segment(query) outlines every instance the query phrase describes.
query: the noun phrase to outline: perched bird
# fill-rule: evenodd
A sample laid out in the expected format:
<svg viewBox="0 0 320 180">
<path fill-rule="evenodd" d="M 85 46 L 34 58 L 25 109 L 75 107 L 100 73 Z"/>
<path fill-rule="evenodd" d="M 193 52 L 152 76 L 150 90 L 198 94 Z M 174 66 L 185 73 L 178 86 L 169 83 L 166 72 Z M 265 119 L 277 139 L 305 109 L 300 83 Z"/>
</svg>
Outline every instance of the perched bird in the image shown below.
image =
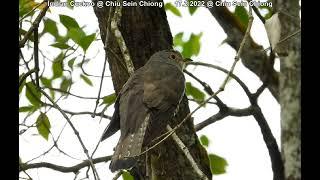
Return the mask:
<svg viewBox="0 0 320 180">
<path fill-rule="evenodd" d="M 179 52 L 172 50 L 165 50 L 154 53 L 145 65 L 134 72 L 122 88 L 118 95 L 115 104 L 115 110 L 110 123 L 102 135 L 101 142 L 115 133 L 120 129 L 121 135 L 111 160 L 110 169 L 113 172 L 120 169 L 127 169 L 135 165 L 137 156 L 149 145 L 152 140 L 164 133 L 168 123 L 174 116 L 175 111 L 179 104 L 184 94 L 185 88 L 185 78 L 183 72 L 184 64 L 184 60 Z"/>
</svg>

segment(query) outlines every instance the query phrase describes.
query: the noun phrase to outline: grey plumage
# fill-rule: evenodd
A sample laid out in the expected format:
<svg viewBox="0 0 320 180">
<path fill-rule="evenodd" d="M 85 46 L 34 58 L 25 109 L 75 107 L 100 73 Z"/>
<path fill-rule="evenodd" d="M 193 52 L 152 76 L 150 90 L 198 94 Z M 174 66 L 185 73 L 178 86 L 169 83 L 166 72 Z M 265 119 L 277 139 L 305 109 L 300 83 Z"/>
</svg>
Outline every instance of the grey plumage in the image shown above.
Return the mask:
<svg viewBox="0 0 320 180">
<path fill-rule="evenodd" d="M 163 50 L 152 55 L 149 61 L 142 67 L 134 72 L 132 76 L 128 80 L 119 93 L 115 103 L 115 110 L 112 118 L 102 137 L 103 140 L 111 136 L 120 129 L 121 135 L 112 158 L 110 166 L 111 171 L 113 172 L 119 169 L 126 169 L 132 167 L 136 162 L 135 156 L 139 155 L 148 144 L 155 138 L 163 133 L 169 120 L 173 118 L 175 109 L 176 109 L 184 93 L 185 85 L 185 79 L 182 71 L 184 63 L 183 59 L 179 52 L 171 50 Z"/>
</svg>

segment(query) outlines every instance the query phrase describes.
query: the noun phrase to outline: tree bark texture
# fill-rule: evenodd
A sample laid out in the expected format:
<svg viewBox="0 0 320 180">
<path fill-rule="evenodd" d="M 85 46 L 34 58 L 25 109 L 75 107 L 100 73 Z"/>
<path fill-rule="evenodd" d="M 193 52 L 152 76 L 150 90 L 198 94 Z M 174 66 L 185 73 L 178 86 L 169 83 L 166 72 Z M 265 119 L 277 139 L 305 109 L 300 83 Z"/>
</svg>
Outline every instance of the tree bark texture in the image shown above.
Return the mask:
<svg viewBox="0 0 320 180">
<path fill-rule="evenodd" d="M 135 69 L 142 67 L 148 60 L 152 54 L 158 51 L 166 49 L 172 49 L 173 44 L 172 37 L 164 8 L 152 7 L 138 7 L 123 7 L 122 12 L 122 16 L 119 28 L 124 38 L 134 65 Z M 168 139 L 152 150 L 148 154 L 148 162 L 140 164 L 138 170 L 143 179 L 164 180 L 176 180 L 180 179 L 187 180 L 199 179 L 186 158 L 183 153 L 170 137 Z M 196 134 L 192 118 L 190 118 L 176 132 L 179 137 L 189 150 L 199 167 L 208 178 L 211 179 L 211 172 L 207 153 L 200 143 Z M 117 94 L 127 80 L 129 76 L 120 61 L 124 62 L 120 49 L 113 35 L 110 31 L 107 40 L 107 47 L 106 52 L 114 86 L 115 91 Z M 114 16 L 112 12 L 109 14 L 110 7 L 99 8 L 95 7 L 94 10 L 99 22 L 99 26 L 102 40 L 105 43 L 109 15 Z M 186 96 L 185 95 L 179 107 L 179 111 L 176 118 L 169 123 L 172 128 L 174 127 L 190 112 Z M 111 11 L 114 11 L 113 7 Z"/>
<path fill-rule="evenodd" d="M 280 57 L 280 74 L 279 85 L 281 112 L 281 141 L 282 157 L 284 161 L 285 173 L 285 180 L 301 180 L 301 105 L 301 36 L 299 34 L 280 44 L 287 52 L 287 56 Z M 299 15 L 300 9 L 299 0 L 286 1 L 282 0 L 274 1 L 275 8 L 274 10 L 279 13 L 280 22 L 282 26 L 281 36 L 280 40 L 292 34 L 300 29 L 300 20 Z"/>
</svg>

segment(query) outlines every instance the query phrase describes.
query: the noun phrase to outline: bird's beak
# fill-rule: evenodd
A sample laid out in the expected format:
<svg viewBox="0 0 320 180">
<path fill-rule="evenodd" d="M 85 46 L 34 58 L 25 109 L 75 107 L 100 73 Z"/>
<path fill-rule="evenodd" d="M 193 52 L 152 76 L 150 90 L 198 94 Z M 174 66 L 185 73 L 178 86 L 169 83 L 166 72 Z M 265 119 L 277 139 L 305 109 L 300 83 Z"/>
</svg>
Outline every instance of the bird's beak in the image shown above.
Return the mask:
<svg viewBox="0 0 320 180">
<path fill-rule="evenodd" d="M 185 58 L 184 61 L 187 62 L 191 62 L 194 61 L 190 58 Z"/>
</svg>

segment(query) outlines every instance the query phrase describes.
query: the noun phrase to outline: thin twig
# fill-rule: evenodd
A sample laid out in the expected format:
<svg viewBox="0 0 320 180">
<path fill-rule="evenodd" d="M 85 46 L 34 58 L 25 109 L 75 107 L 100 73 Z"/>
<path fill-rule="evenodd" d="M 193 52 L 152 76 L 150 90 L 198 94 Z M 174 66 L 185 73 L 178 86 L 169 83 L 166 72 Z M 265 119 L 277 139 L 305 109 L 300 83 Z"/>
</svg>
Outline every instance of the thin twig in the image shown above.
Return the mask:
<svg viewBox="0 0 320 180">
<path fill-rule="evenodd" d="M 94 113 L 87 111 L 75 112 L 67 110 L 64 110 L 64 112 L 73 116 L 74 115 L 91 115 Z M 101 116 L 102 117 L 110 120 L 111 118 L 111 116 L 105 115 L 104 116 L 103 112 L 96 113 L 97 116 Z M 47 106 L 51 107 L 56 108 L 54 105 L 42 102 L 41 102 L 43 106 Z"/>
<path fill-rule="evenodd" d="M 173 133 L 172 136 L 173 139 L 183 152 L 191 164 L 192 167 L 199 176 L 201 178 L 199 179 L 208 180 L 207 176 L 203 173 L 196 163 L 188 149 L 176 134 L 177 133 Z M 168 124 L 167 127 L 166 127 L 168 131 L 172 131 L 172 129 Z"/>
<path fill-rule="evenodd" d="M 97 97 L 95 106 L 92 116 L 93 119 L 95 116 L 96 111 L 99 103 L 101 91 L 103 83 L 104 76 L 106 65 L 108 58 L 106 53 L 105 52 L 105 56 L 103 68 L 101 78 L 99 89 L 98 93 L 98 97 Z M 104 46 L 106 50 L 107 48 L 107 43 L 108 33 L 107 33 L 105 41 L 105 45 Z"/>
<path fill-rule="evenodd" d="M 36 69 L 33 69 L 27 72 L 27 73 L 22 76 L 19 82 L 19 87 L 23 84 L 24 80 L 33 73 L 36 72 Z"/>
<path fill-rule="evenodd" d="M 98 98 L 94 97 L 86 97 L 74 94 L 74 93 L 69 92 L 56 88 L 48 87 L 44 87 L 47 89 L 48 89 L 62 93 L 64 93 L 78 98 L 83 99 L 90 99 L 94 100 Z"/>
<path fill-rule="evenodd" d="M 212 96 L 214 93 L 211 87 L 207 83 L 202 81 L 197 77 L 190 72 L 185 69 L 184 68 L 184 72 L 197 81 L 202 85 L 205 91 L 206 92 L 210 95 Z M 219 106 L 225 106 L 225 105 L 218 96 L 215 96 L 214 98 Z"/>
<path fill-rule="evenodd" d="M 69 118 L 66 114 L 51 98 L 46 92 L 41 89 L 39 89 L 44 96 L 51 102 L 56 109 L 58 109 L 63 116 L 67 121 L 70 126 L 73 130 L 84 151 L 90 163 L 91 168 L 92 168 L 95 179 L 96 179 L 96 175 L 98 180 L 100 179 L 97 172 L 95 167 L 90 156 L 89 157 L 88 151 L 83 142 L 79 134 L 79 133 L 72 123 Z"/>
<path fill-rule="evenodd" d="M 39 88 L 40 88 L 39 81 L 39 56 L 38 58 L 39 46 L 38 48 L 39 42 L 38 29 L 39 23 L 36 23 L 34 29 L 34 59 L 35 65 L 34 69 L 37 71 L 35 73 L 36 75 L 35 79 L 36 83 L 36 87 Z"/>
<path fill-rule="evenodd" d="M 73 172 L 77 172 L 81 169 L 88 166 L 91 166 L 91 162 L 88 160 L 86 160 L 76 165 L 68 167 L 64 166 L 60 166 L 55 164 L 44 162 L 28 164 L 24 163 L 20 165 L 19 171 L 27 170 L 31 169 L 40 168 L 48 168 L 53 170 L 58 171 L 65 173 Z M 111 158 L 111 156 L 103 156 L 105 157 L 101 157 L 92 159 L 92 163 L 97 164 L 97 163 L 106 162 L 110 160 Z"/>
</svg>

